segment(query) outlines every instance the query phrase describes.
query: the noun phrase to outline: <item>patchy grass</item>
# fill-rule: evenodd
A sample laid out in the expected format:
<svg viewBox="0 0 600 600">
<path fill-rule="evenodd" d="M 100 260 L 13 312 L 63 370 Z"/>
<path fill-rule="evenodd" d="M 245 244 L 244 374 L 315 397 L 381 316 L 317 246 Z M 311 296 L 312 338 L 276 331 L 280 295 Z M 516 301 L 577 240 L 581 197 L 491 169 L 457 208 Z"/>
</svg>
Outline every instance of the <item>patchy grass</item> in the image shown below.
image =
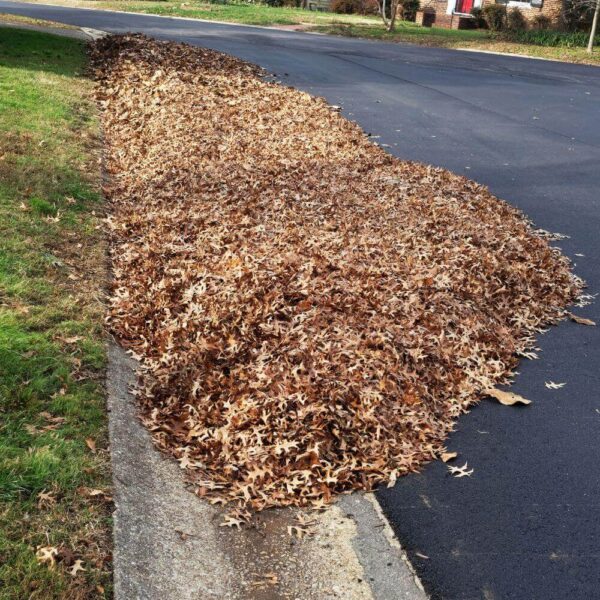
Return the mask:
<svg viewBox="0 0 600 600">
<path fill-rule="evenodd" d="M 27 26 L 48 27 L 73 30 L 79 28 L 65 24 L 53 22 L 17 15 L 7 14 L 0 14 L 0 25 L 23 25 Z"/>
<path fill-rule="evenodd" d="M 311 11 L 287 7 L 270 7 L 266 5 L 235 3 L 211 3 L 204 1 L 194 1 L 184 2 L 169 0 L 134 1 L 124 0 L 59 0 L 53 1 L 31 0 L 35 3 L 66 5 L 73 7 L 82 7 L 153 14 L 222 21 L 254 25 L 299 25 L 304 24 L 321 25 L 328 25 L 332 23 L 376 23 L 378 19 L 374 16 L 342 15 L 334 13 Z"/>
<path fill-rule="evenodd" d="M 521 43 L 502 40 L 485 30 L 453 30 L 438 28 L 426 28 L 410 22 L 398 22 L 396 31 L 390 33 L 383 26 L 379 17 L 375 16 L 345 15 L 255 4 L 211 3 L 204 1 L 146 0 L 26 0 L 35 3 L 52 4 L 173 16 L 264 26 L 293 26 L 300 29 L 330 34 L 381 40 L 392 42 L 405 42 L 428 46 L 501 52 L 570 62 L 600 65 L 600 48 L 590 55 L 582 48 L 568 48 L 546 47 L 528 43 Z"/>
<path fill-rule="evenodd" d="M 584 48 L 553 47 L 522 43 L 504 40 L 485 30 L 454 30 L 438 28 L 424 28 L 414 23 L 400 22 L 395 32 L 387 32 L 381 25 L 357 24 L 334 24 L 324 27 L 320 27 L 318 31 L 339 35 L 382 40 L 393 42 L 407 42 L 421 45 L 459 49 L 465 49 L 489 51 L 514 54 L 577 63 L 600 65 L 600 49 L 589 55 Z"/>
<path fill-rule="evenodd" d="M 107 496 L 89 490 L 107 490 L 109 483 L 104 385 L 104 360 L 102 288 L 105 280 L 105 241 L 98 224 L 103 208 L 99 187 L 98 124 L 91 96 L 91 82 L 84 76 L 85 54 L 82 42 L 41 33 L 2 28 L 0 36 L 0 599 L 104 597 L 110 593 L 110 527 Z M 35 551 L 42 546 L 54 557 L 48 563 L 38 562 Z M 85 571 L 69 573 L 79 559 Z"/>
</svg>

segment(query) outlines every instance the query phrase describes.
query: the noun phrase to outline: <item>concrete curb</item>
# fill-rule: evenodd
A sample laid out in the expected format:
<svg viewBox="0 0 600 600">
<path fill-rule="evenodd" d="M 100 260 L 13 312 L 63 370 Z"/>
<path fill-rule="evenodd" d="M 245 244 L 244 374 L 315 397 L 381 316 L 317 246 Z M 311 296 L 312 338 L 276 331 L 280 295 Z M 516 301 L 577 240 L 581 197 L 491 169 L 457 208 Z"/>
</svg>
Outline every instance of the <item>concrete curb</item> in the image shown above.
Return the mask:
<svg viewBox="0 0 600 600">
<path fill-rule="evenodd" d="M 108 32 L 103 31 L 95 29 L 83 27 L 79 29 L 92 40 L 96 40 L 106 36 L 109 35 Z"/>
<path fill-rule="evenodd" d="M 0 22 L 0 28 L 10 28 L 37 31 L 54 35 L 76 39 L 87 40 L 96 40 L 109 34 L 106 32 L 90 28 L 78 27 L 57 27 L 14 22 Z"/>
</svg>

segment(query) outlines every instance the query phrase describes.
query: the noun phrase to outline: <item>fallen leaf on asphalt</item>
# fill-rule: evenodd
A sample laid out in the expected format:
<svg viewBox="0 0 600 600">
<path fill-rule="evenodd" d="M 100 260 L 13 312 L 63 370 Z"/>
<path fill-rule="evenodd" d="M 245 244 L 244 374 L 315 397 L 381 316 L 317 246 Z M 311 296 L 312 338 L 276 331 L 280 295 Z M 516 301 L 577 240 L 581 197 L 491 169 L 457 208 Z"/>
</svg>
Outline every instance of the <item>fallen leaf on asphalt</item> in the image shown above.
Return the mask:
<svg viewBox="0 0 600 600">
<path fill-rule="evenodd" d="M 103 125 L 110 214 L 107 219 L 112 270 L 109 327 L 122 345 L 140 359 L 137 395 L 142 418 L 158 447 L 179 461 L 198 494 L 211 502 L 261 510 L 273 506 L 324 506 L 342 492 L 373 489 L 419 469 L 426 462 L 438 458 L 457 418 L 496 386 L 507 383 L 520 355 L 532 357 L 536 334 L 565 316 L 565 307 L 579 297 L 583 283 L 571 273 L 569 261 L 514 208 L 491 195 L 484 186 L 440 168 L 398 160 L 371 142 L 360 128 L 317 97 L 266 81 L 259 67 L 211 50 L 131 35 L 105 37 L 92 46 L 91 55 Z M 228 526 L 240 526 L 235 516 Z"/>
<path fill-rule="evenodd" d="M 457 478 L 465 477 L 465 476 L 469 477 L 474 473 L 474 469 L 468 470 L 468 463 L 467 462 L 461 467 L 459 467 L 448 465 L 448 469 L 451 475 Z"/>
<path fill-rule="evenodd" d="M 575 305 L 579 307 L 585 307 L 589 305 L 594 302 L 598 294 L 590 294 L 580 293 L 575 302 Z"/>
<path fill-rule="evenodd" d="M 441 454 L 441 460 L 445 463 L 446 463 L 452 460 L 457 457 L 458 453 L 456 452 L 445 452 Z"/>
<path fill-rule="evenodd" d="M 548 389 L 552 389 L 554 390 L 563 388 L 566 384 L 566 382 L 564 383 L 556 383 L 552 381 L 548 381 L 544 383 L 546 384 L 545 385 Z"/>
<path fill-rule="evenodd" d="M 486 390 L 486 394 L 491 397 L 495 399 L 502 404 L 507 406 L 511 406 L 517 404 L 522 404 L 526 405 L 531 404 L 531 401 L 517 394 L 512 392 L 508 392 L 495 388 Z"/>
<path fill-rule="evenodd" d="M 578 316 L 572 313 L 568 313 L 569 318 L 573 321 L 579 324 L 591 326 L 595 326 L 597 324 L 593 320 Z"/>
<path fill-rule="evenodd" d="M 520 353 L 519 351 L 519 355 L 530 360 L 535 360 L 539 358 L 539 356 L 536 352 L 530 351 L 521 351 Z"/>
<path fill-rule="evenodd" d="M 429 558 L 430 557 L 419 552 L 415 552 L 415 555 L 423 559 L 428 560 Z"/>
</svg>

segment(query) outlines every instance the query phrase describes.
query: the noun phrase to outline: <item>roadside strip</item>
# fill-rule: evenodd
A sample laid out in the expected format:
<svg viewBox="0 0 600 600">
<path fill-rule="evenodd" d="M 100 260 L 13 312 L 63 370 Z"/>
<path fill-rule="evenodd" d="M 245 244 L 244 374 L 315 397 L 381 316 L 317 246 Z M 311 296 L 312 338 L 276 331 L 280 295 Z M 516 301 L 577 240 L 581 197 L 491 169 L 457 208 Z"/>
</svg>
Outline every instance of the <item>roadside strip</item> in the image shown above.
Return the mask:
<svg viewBox="0 0 600 600">
<path fill-rule="evenodd" d="M 110 443 L 116 510 L 114 517 L 114 565 L 115 597 L 119 599 L 148 598 L 182 600 L 189 598 L 289 598 L 312 599 L 335 598 L 388 600 L 392 598 L 423 600 L 425 596 L 373 495 L 346 496 L 322 513 L 307 512 L 308 534 L 300 538 L 289 535 L 288 527 L 298 526 L 296 509 L 269 510 L 261 514 L 258 527 L 231 530 L 220 526 L 223 511 L 194 496 L 186 487 L 180 468 L 153 448 L 149 434 L 139 421 L 130 388 L 135 383 L 134 364 L 118 346 L 110 344 L 107 373 Z M 12 24 L 11 27 L 82 39 L 101 37 L 105 33 L 97 30 L 55 28 L 49 25 Z"/>
</svg>

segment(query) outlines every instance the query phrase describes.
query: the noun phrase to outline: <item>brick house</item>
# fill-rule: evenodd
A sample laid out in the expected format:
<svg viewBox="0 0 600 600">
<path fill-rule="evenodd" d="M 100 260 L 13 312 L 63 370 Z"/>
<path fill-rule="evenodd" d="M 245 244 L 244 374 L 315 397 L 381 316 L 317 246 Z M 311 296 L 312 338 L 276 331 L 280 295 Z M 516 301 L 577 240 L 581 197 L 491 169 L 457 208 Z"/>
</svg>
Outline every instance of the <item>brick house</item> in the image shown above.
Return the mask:
<svg viewBox="0 0 600 600">
<path fill-rule="evenodd" d="M 537 15 L 543 15 L 548 17 L 553 25 L 559 24 L 564 4 L 563 0 L 538 0 L 522 1 L 508 0 L 501 2 L 495 2 L 495 0 L 421 0 L 421 9 L 417 14 L 417 23 L 427 26 L 445 27 L 459 29 L 468 28 L 472 26 L 470 15 L 472 8 L 479 7 L 489 3 L 503 3 L 509 8 L 518 7 L 528 20 Z"/>
</svg>

